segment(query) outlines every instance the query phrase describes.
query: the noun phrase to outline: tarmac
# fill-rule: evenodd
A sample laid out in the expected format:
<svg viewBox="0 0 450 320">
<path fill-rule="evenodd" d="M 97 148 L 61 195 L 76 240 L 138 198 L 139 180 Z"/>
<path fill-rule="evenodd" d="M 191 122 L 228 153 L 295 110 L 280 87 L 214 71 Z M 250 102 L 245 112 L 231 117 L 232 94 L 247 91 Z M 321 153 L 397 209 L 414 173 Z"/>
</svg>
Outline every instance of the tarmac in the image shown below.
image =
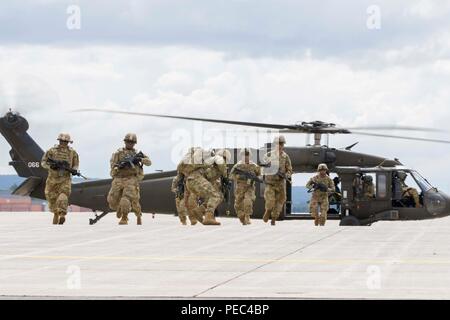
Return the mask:
<svg viewBox="0 0 450 320">
<path fill-rule="evenodd" d="M 12 213 L 0 212 L 0 299 L 26 298 L 47 299 L 169 299 L 250 298 L 291 299 L 450 299 L 450 218 L 421 221 L 395 222 L 378 222 L 368 227 L 339 227 L 337 221 L 329 221 L 325 227 L 314 227 L 311 220 L 279 221 L 275 227 L 255 219 L 250 226 L 241 226 L 236 218 L 219 218 L 223 226 L 181 226 L 177 217 L 169 215 L 144 215 L 142 227 L 135 225 L 135 217 L 131 216 L 129 226 L 119 226 L 113 212 L 91 227 L 88 222 L 91 213 L 70 213 L 65 225 L 51 225 L 52 215 L 48 213 Z"/>
</svg>

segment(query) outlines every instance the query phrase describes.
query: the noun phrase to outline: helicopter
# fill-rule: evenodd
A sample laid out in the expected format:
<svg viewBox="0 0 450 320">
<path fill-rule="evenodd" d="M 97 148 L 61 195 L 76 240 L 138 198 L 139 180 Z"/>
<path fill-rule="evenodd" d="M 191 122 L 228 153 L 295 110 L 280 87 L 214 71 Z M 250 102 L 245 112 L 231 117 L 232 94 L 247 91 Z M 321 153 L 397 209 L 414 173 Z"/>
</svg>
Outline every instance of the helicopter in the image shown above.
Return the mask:
<svg viewBox="0 0 450 320">
<path fill-rule="evenodd" d="M 332 134 L 352 134 L 371 135 L 379 137 L 415 140 L 440 143 L 450 143 L 450 141 L 373 133 L 359 131 L 364 129 L 381 130 L 435 131 L 427 128 L 390 126 L 377 126 L 361 128 L 343 128 L 331 123 L 319 121 L 298 123 L 293 125 L 287 125 L 175 116 L 100 109 L 81 109 L 77 112 L 105 112 L 141 116 L 146 116 L 209 122 L 233 125 L 250 126 L 274 130 L 281 133 L 305 133 L 314 135 L 314 144 L 301 147 L 285 147 L 285 152 L 290 156 L 294 173 L 307 172 L 315 172 L 318 164 L 326 162 L 331 172 L 338 175 L 342 183 L 342 198 L 337 204 L 337 208 L 330 208 L 329 219 L 340 219 L 340 225 L 368 225 L 381 220 L 418 220 L 436 218 L 450 215 L 450 198 L 434 187 L 416 171 L 405 167 L 398 159 L 392 159 L 351 151 L 355 144 L 342 149 L 331 148 L 321 144 L 322 136 Z M 12 194 L 45 199 L 44 191 L 47 172 L 39 165 L 44 152 L 27 133 L 29 126 L 28 121 L 18 113 L 10 111 L 0 119 L 0 131 L 12 148 L 10 154 L 12 160 L 9 164 L 15 169 L 19 176 L 27 178 Z M 171 181 L 177 175 L 176 170 L 146 174 L 140 184 L 142 212 L 151 213 L 174 214 L 176 211 L 174 195 L 171 191 Z M 103 212 L 89 221 L 93 224 L 111 211 L 106 200 L 111 183 L 111 178 L 73 183 L 69 203 L 88 208 L 95 212 Z M 420 207 L 412 207 L 410 203 L 403 201 L 399 185 L 395 178 L 400 170 L 410 176 L 420 187 Z M 375 176 L 375 197 L 368 199 L 362 198 L 356 183 L 364 173 Z M 287 200 L 279 219 L 284 220 L 303 218 L 310 219 L 310 217 L 300 216 L 293 212 L 292 201 L 292 183 L 288 180 L 286 184 Z M 264 184 L 257 184 L 253 218 L 262 218 L 264 210 Z M 224 216 L 235 213 L 233 207 L 234 199 L 232 191 L 231 197 L 217 208 L 216 216 Z M 257 163 L 261 163 L 264 155 L 273 147 L 268 143 L 259 149 L 251 149 Z M 239 160 L 239 148 L 228 148 L 232 156 L 230 167 Z"/>
</svg>

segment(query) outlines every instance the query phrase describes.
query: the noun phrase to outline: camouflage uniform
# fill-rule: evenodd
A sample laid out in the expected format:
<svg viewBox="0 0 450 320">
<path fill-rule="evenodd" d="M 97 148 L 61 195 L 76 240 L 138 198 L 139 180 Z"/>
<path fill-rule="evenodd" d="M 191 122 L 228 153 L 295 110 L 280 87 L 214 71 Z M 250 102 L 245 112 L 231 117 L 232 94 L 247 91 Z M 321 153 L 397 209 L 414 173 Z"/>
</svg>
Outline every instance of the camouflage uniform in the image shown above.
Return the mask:
<svg viewBox="0 0 450 320">
<path fill-rule="evenodd" d="M 364 182 L 363 185 L 363 189 L 364 197 L 367 198 L 374 198 L 375 194 L 374 186 L 373 182 Z"/>
<path fill-rule="evenodd" d="M 180 182 L 181 181 L 179 180 L 184 178 L 184 176 L 180 174 L 176 174 L 178 175 L 174 177 L 172 181 L 171 190 L 175 195 L 175 200 L 178 216 L 180 220 L 180 222 L 184 225 L 186 225 L 187 218 L 188 214 L 187 215 L 187 210 L 184 199 L 185 199 L 184 194 L 179 194 L 178 186 Z"/>
<path fill-rule="evenodd" d="M 117 217 L 121 219 L 119 224 L 127 224 L 128 220 L 128 215 L 130 211 L 134 212 L 137 218 L 138 224 L 141 224 L 141 219 L 142 213 L 140 203 L 140 193 L 139 182 L 144 178 L 143 168 L 139 165 L 135 165 L 132 167 L 126 167 L 120 170 L 116 165 L 127 157 L 136 155 L 137 153 L 135 149 L 119 148 L 112 156 L 110 162 L 111 169 L 112 183 L 107 199 L 109 205 L 111 209 L 117 212 Z M 142 165 L 151 166 L 151 161 L 146 155 L 142 159 Z"/>
<path fill-rule="evenodd" d="M 243 171 L 248 172 L 257 176 L 261 175 L 261 170 L 258 165 L 251 161 L 247 163 L 243 160 L 241 160 L 232 168 L 230 174 L 231 178 L 235 181 L 235 202 L 234 207 L 238 217 L 243 225 L 251 224 L 250 217 L 253 212 L 253 205 L 256 198 L 255 191 L 255 181 L 246 178 L 236 173 L 235 174 L 235 169 L 239 169 Z"/>
<path fill-rule="evenodd" d="M 309 180 L 306 186 L 308 189 L 312 189 L 314 183 L 318 184 L 322 184 L 326 186 L 327 190 L 326 192 L 318 190 L 314 190 L 311 198 L 310 205 L 310 212 L 312 217 L 314 217 L 316 226 L 320 224 L 321 226 L 325 225 L 327 219 L 327 215 L 329 208 L 329 193 L 335 192 L 335 188 L 333 180 L 327 175 L 323 176 L 319 174 Z M 319 214 L 319 205 L 320 207 L 320 217 Z M 320 164 L 319 168 L 320 170 L 321 166 Z"/>
<path fill-rule="evenodd" d="M 67 161 L 69 164 L 71 169 L 78 170 L 79 164 L 79 156 L 75 150 L 67 146 L 56 145 L 47 151 L 44 155 L 41 161 L 41 165 L 43 168 L 48 170 L 48 175 L 45 187 L 45 195 L 48 202 L 50 211 L 54 214 L 53 224 L 64 224 L 66 215 L 69 203 L 68 203 L 71 192 L 71 175 L 68 171 L 52 169 L 47 161 L 49 158 L 58 161 Z M 63 137 L 68 143 L 70 140 L 70 136 L 61 134 L 59 138 Z"/>
<path fill-rule="evenodd" d="M 279 216 L 286 201 L 286 180 L 277 174 L 277 169 L 280 174 L 285 175 L 286 178 L 290 178 L 292 174 L 292 166 L 290 158 L 283 150 L 280 154 L 277 149 L 267 153 L 264 157 L 264 163 L 269 164 L 270 162 L 270 167 L 264 169 L 264 175 L 265 189 L 264 193 L 265 203 L 265 212 L 263 217 L 263 221 L 266 222 L 271 218 L 271 224 L 274 225 Z"/>
<path fill-rule="evenodd" d="M 402 197 L 406 198 L 407 197 L 412 198 L 414 202 L 416 208 L 420 208 L 421 206 L 420 201 L 420 197 L 418 192 L 417 189 L 410 187 L 408 187 L 403 181 L 402 183 Z"/>
</svg>

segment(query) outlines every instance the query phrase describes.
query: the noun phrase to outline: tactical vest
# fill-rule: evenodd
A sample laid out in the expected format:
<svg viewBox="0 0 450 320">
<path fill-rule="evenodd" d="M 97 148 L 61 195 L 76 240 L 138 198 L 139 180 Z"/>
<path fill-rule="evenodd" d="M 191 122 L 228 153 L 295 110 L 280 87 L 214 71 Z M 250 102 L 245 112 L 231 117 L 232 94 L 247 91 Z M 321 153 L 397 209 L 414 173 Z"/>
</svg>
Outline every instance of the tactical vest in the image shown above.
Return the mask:
<svg viewBox="0 0 450 320">
<path fill-rule="evenodd" d="M 68 147 L 61 147 L 57 145 L 56 145 L 48 151 L 48 158 L 50 158 L 57 161 L 64 161 L 68 162 L 71 167 L 74 165 L 74 161 L 76 156 L 76 153 L 72 148 Z M 49 178 L 62 178 L 60 177 L 70 178 L 71 176 L 70 172 L 69 172 L 65 170 L 49 170 Z"/>
<path fill-rule="evenodd" d="M 118 177 L 118 178 L 137 177 L 141 180 L 144 177 L 143 170 L 139 165 L 135 165 L 131 167 L 126 167 L 122 169 L 114 169 L 114 166 L 118 164 L 123 160 L 128 157 L 132 157 L 137 154 L 136 149 L 129 150 L 125 148 L 120 148 L 113 156 L 113 160 L 111 164 L 112 169 L 111 170 L 111 176 L 115 178 Z"/>
<path fill-rule="evenodd" d="M 270 162 L 270 168 L 264 168 L 265 181 L 270 184 L 271 183 L 278 183 L 284 181 L 284 179 L 277 175 L 277 169 L 281 174 L 286 174 L 287 170 L 286 169 L 288 162 L 288 155 L 284 151 L 280 154 L 276 152 L 271 151 L 266 154 L 265 161 Z"/>
</svg>

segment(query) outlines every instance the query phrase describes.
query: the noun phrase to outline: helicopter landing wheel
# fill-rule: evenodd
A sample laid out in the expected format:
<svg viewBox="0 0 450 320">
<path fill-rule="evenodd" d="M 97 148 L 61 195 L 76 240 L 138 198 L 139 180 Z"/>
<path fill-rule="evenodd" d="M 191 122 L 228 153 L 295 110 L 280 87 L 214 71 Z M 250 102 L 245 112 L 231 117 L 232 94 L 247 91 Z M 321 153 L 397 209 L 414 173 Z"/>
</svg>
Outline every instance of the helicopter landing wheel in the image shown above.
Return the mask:
<svg viewBox="0 0 450 320">
<path fill-rule="evenodd" d="M 360 220 L 353 216 L 346 216 L 342 218 L 339 225 L 342 226 L 360 226 L 361 224 Z"/>
</svg>

